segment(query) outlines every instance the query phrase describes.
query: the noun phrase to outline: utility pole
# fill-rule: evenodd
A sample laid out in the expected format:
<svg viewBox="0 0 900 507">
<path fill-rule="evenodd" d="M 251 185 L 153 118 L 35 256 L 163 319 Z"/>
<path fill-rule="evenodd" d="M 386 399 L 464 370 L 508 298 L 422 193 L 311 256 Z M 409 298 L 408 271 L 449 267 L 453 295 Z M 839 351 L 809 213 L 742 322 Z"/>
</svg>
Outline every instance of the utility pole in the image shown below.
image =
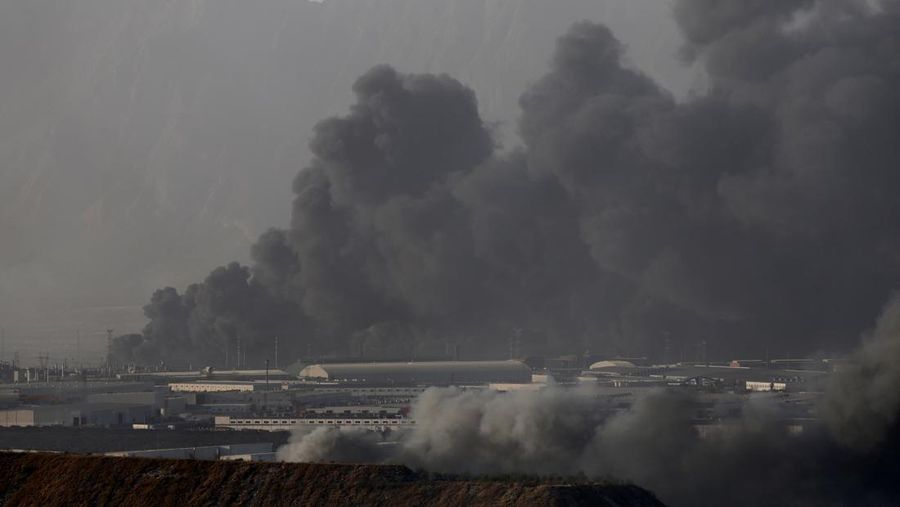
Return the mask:
<svg viewBox="0 0 900 507">
<path fill-rule="evenodd" d="M 668 332 L 669 331 L 665 332 L 664 345 L 664 356 L 663 361 L 667 368 L 670 361 L 670 345 L 671 343 Z"/>
<path fill-rule="evenodd" d="M 107 337 L 107 374 L 108 378 L 111 378 L 111 374 L 112 360 L 111 356 L 112 348 L 112 334 L 115 331 L 111 328 L 106 329 Z"/>
<path fill-rule="evenodd" d="M 278 338 L 276 335 L 274 338 L 274 369 L 278 369 Z"/>
<path fill-rule="evenodd" d="M 0 327 L 0 362 L 2 362 L 5 357 L 5 329 L 2 327 Z"/>
<path fill-rule="evenodd" d="M 670 342 L 669 333 L 667 330 L 665 334 L 664 345 L 664 366 L 666 373 L 669 368 L 670 364 Z M 663 376 L 664 380 L 668 375 L 664 372 Z"/>
<path fill-rule="evenodd" d="M 269 361 L 267 358 L 265 361 L 265 382 L 264 405 L 264 412 L 268 414 L 267 399 L 269 388 Z"/>
<path fill-rule="evenodd" d="M 510 337 L 510 346 L 509 359 L 516 359 L 519 355 L 519 351 L 522 332 L 523 330 L 520 328 L 514 328 L 512 335 Z"/>
<path fill-rule="evenodd" d="M 45 377 L 46 382 L 49 383 L 49 357 L 46 353 L 38 356 L 39 363 L 40 369 L 44 371 L 46 376 Z M 39 377 L 39 372 L 38 375 Z"/>
<path fill-rule="evenodd" d="M 82 369 L 81 359 L 80 336 L 80 330 L 76 330 L 76 357 L 75 359 L 76 365 L 79 371 Z"/>
</svg>

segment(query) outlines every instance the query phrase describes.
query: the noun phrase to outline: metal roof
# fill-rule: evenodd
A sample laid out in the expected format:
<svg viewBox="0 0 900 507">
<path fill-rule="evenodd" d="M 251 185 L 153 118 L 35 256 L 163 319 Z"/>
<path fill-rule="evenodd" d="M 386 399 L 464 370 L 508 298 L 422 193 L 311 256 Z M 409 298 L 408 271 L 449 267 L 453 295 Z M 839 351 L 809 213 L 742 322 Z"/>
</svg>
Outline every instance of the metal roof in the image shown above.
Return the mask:
<svg viewBox="0 0 900 507">
<path fill-rule="evenodd" d="M 615 368 L 636 368 L 635 364 L 629 361 L 619 360 L 605 360 L 591 364 L 589 368 L 591 370 L 595 370 Z"/>
<path fill-rule="evenodd" d="M 308 366 L 300 372 L 300 377 L 328 380 L 347 380 L 371 382 L 439 384 L 504 382 L 509 383 L 531 383 L 531 368 L 519 361 L 509 360 L 507 361 L 450 361 L 416 362 L 350 363 L 328 364 L 317 364 Z"/>
</svg>

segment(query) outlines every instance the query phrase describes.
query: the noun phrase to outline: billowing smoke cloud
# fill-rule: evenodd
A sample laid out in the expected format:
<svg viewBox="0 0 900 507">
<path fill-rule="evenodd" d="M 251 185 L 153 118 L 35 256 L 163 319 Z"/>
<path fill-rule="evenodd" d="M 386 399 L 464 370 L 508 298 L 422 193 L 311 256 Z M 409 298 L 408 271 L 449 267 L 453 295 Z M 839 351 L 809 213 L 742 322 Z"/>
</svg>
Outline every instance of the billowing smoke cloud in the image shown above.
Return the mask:
<svg viewBox="0 0 900 507">
<path fill-rule="evenodd" d="M 504 393 L 451 389 L 430 389 L 416 401 L 412 415 L 417 422 L 413 430 L 384 437 L 375 433 L 320 429 L 310 434 L 297 434 L 278 452 L 281 459 L 297 461 L 350 461 L 399 463 L 431 471 L 481 474 L 524 473 L 541 475 L 578 474 L 593 478 L 627 479 L 652 490 L 670 505 L 895 505 L 900 498 L 896 480 L 900 467 L 899 398 L 894 391 L 900 374 L 900 331 L 896 327 L 900 304 L 897 300 L 887 308 L 872 336 L 856 355 L 853 367 L 836 375 L 819 408 L 822 425 L 807 425 L 802 434 L 793 434 L 785 423 L 785 407 L 776 394 L 762 393 L 746 399 L 722 399 L 723 406 L 741 408 L 740 418 L 701 433 L 694 424 L 704 407 L 690 392 L 652 391 L 638 397 L 630 409 L 618 409 L 619 400 L 602 395 L 590 387 L 568 389 L 549 387 L 542 391 Z"/>
<path fill-rule="evenodd" d="M 175 362 L 179 365 L 196 365 L 213 364 L 234 366 L 256 364 L 273 356 L 274 339 L 279 336 L 290 337 L 303 330 L 303 317 L 297 314 L 292 305 L 269 292 L 261 282 L 252 277 L 249 268 L 232 263 L 227 266 L 217 268 L 200 284 L 191 285 L 182 295 L 172 288 L 157 290 L 144 310 L 149 322 L 141 335 L 131 334 L 118 337 L 114 343 L 113 354 L 118 360 L 130 363 L 149 364 Z M 287 353 L 292 353 L 291 340 L 285 340 Z M 264 243 L 269 234 L 259 240 Z"/>
<path fill-rule="evenodd" d="M 392 436 L 383 435 L 365 430 L 350 429 L 318 428 L 310 431 L 302 431 L 292 436 L 290 443 L 278 450 L 279 456 L 285 460 L 289 460 L 301 462 L 377 463 L 391 459 L 396 441 L 396 435 Z"/>
<path fill-rule="evenodd" d="M 630 410 L 615 414 L 588 389 L 572 392 L 552 388 L 542 392 L 496 393 L 463 393 L 445 389 L 427 391 L 416 407 L 417 426 L 406 434 L 386 436 L 358 431 L 327 429 L 294 436 L 291 443 L 279 450 L 279 458 L 289 461 L 395 463 L 434 472 L 472 474 L 583 475 L 592 479 L 612 478 L 632 481 L 655 492 L 663 501 L 675 505 L 888 505 L 900 497 L 893 480 L 898 469 L 896 441 L 865 454 L 838 445 L 832 435 L 814 428 L 802 435 L 793 435 L 773 418 L 774 400 L 761 399 L 745 405 L 743 419 L 715 434 L 701 436 L 691 422 L 696 410 L 688 395 L 658 391 L 641 398 Z"/>
<path fill-rule="evenodd" d="M 207 360 L 222 363 L 224 354 L 209 352 L 241 340 L 256 347 L 279 335 L 289 353 L 392 355 L 436 354 L 459 342 L 468 355 L 503 355 L 512 329 L 525 329 L 522 353 L 585 352 L 658 355 L 666 340 L 692 357 L 697 342 L 708 341 L 711 355 L 781 355 L 849 350 L 900 281 L 896 224 L 900 219 L 897 133 L 900 129 L 900 42 L 897 37 L 900 2 L 801 0 L 787 2 L 679 0 L 673 10 L 687 41 L 684 55 L 703 64 L 709 90 L 679 102 L 647 76 L 623 63 L 624 48 L 605 26 L 579 23 L 560 39 L 548 72 L 521 97 L 521 147 L 500 155 L 481 117 L 473 93 L 449 76 L 407 75 L 377 66 L 355 83 L 356 102 L 348 115 L 320 122 L 310 146 L 314 157 L 295 179 L 291 228 L 266 232 L 253 249 L 253 266 L 221 268 L 185 294 L 159 293 L 146 311 L 151 321 L 145 336 L 149 349 L 172 361 L 177 350 L 201 347 Z M 250 349 L 257 360 L 267 352 Z M 179 304 L 158 304 L 175 297 Z"/>
<path fill-rule="evenodd" d="M 855 361 L 849 364 L 844 371 L 835 377 L 829 388 L 829 394 L 823 407 L 823 413 L 832 430 L 844 444 L 863 451 L 868 451 L 893 438 L 900 422 L 900 395 L 895 387 L 900 381 L 900 314 L 900 298 L 895 296 L 885 309 L 874 331 L 865 340 L 864 344 L 856 354 Z"/>
</svg>

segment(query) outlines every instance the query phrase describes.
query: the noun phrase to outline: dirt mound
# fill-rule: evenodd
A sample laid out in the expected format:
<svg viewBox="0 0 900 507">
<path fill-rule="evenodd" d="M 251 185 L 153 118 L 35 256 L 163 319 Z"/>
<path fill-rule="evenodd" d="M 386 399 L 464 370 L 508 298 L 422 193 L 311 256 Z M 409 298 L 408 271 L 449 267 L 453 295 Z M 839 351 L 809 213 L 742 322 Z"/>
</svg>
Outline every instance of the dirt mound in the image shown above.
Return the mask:
<svg viewBox="0 0 900 507">
<path fill-rule="evenodd" d="M 166 506 L 233 505 L 422 505 L 511 506 L 548 505 L 657 506 L 663 505 L 646 491 L 634 486 L 620 485 L 562 485 L 480 480 L 445 479 L 435 480 L 400 466 L 187 461 L 21 453 L 0 453 L 0 504 L 5 505 L 143 505 Z"/>
</svg>

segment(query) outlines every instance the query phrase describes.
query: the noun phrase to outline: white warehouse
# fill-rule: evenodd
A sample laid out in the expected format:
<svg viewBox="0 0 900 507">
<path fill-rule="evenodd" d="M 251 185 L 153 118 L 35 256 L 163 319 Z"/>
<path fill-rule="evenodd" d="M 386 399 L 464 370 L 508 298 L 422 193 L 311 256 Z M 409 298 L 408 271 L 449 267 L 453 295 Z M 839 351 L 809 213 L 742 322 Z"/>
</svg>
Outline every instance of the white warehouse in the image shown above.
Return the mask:
<svg viewBox="0 0 900 507">
<path fill-rule="evenodd" d="M 478 384 L 500 383 L 517 384 L 531 383 L 532 379 L 532 371 L 527 365 L 519 361 L 509 360 L 505 361 L 456 361 L 410 362 L 354 363 L 319 364 L 307 366 L 298 374 L 302 378 L 332 381 L 336 380 L 375 383 L 435 385 Z"/>
</svg>

